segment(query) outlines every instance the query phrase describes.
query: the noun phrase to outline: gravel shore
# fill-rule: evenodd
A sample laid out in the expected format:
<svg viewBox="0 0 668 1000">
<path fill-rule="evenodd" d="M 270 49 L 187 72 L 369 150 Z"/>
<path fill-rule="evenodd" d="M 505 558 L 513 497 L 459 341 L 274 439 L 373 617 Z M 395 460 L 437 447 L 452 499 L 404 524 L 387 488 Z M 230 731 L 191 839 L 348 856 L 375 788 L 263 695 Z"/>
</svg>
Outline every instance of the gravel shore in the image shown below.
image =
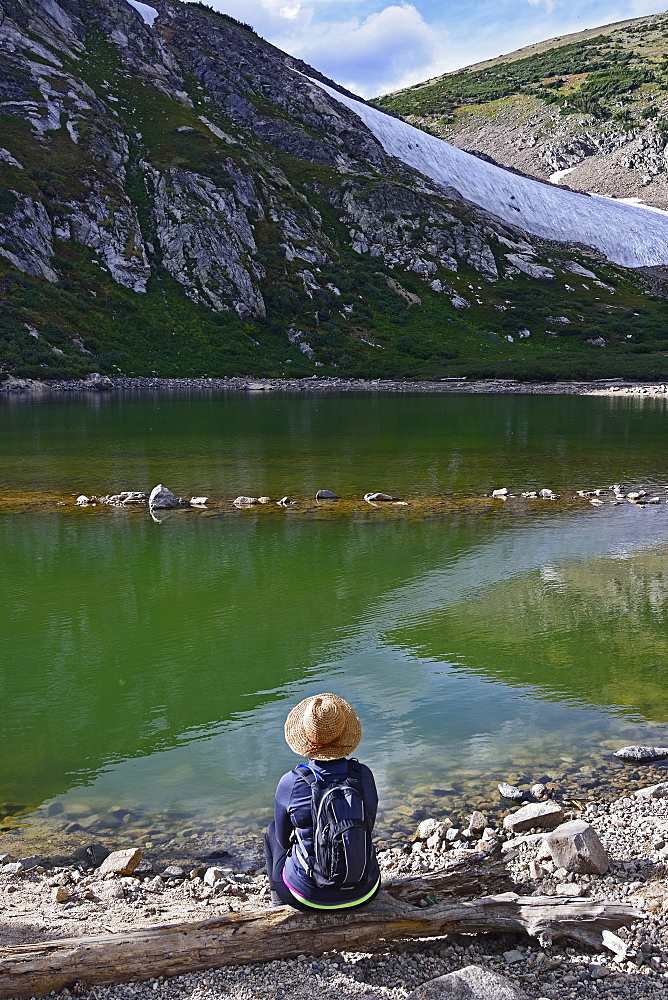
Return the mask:
<svg viewBox="0 0 668 1000">
<path fill-rule="evenodd" d="M 186 392 L 195 391 L 301 392 L 306 391 L 425 393 L 599 395 L 668 396 L 668 383 L 641 383 L 619 379 L 533 383 L 499 379 L 469 380 L 465 378 L 446 378 L 427 380 L 364 379 L 317 376 L 290 379 L 286 378 L 255 378 L 251 376 L 172 378 L 93 375 L 84 381 L 79 379 L 44 381 L 7 376 L 0 384 L 0 394 L 17 397 L 109 392 L 162 391 Z"/>
<path fill-rule="evenodd" d="M 591 800 L 578 811 L 573 802 L 562 802 L 567 818 L 582 817 L 595 828 L 612 862 L 606 875 L 578 875 L 558 868 L 545 856 L 540 837 L 517 838 L 498 827 L 484 835 L 500 838 L 516 889 L 520 894 L 581 896 L 628 902 L 642 910 L 645 918 L 619 934 L 628 949 L 624 957 L 591 952 L 580 945 L 557 944 L 546 950 L 535 941 L 513 935 L 457 936 L 390 945 L 373 951 L 311 956 L 305 939 L 304 955 L 292 960 L 226 968 L 165 979 L 80 990 L 95 1000 L 124 1000 L 148 997 L 248 1000 L 255 997 L 264 1000 L 346 1000 L 360 997 L 403 998 L 423 982 L 473 963 L 507 976 L 535 1000 L 592 997 L 659 1000 L 668 996 L 668 888 L 665 877 L 668 860 L 668 799 L 627 795 L 612 801 Z M 212 886 L 205 869 L 137 872 L 132 877 L 100 876 L 95 871 L 72 867 L 14 872 L 0 871 L 0 904 L 5 945 L 125 930 L 136 927 L 200 919 L 235 910 L 256 910 L 268 906 L 268 888 L 263 870 L 232 871 L 223 862 Z M 380 854 L 384 877 L 432 871 L 443 863 L 444 850 L 429 850 L 422 841 L 398 843 Z M 447 849 L 450 858 L 466 848 Z"/>
</svg>

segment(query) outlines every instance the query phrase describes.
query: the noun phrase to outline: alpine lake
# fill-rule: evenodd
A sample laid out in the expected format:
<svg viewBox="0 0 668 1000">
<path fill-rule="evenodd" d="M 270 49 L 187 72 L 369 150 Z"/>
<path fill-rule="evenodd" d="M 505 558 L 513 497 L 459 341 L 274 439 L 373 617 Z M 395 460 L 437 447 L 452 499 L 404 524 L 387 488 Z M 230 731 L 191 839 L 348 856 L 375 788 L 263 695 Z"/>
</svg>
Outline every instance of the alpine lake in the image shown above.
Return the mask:
<svg viewBox="0 0 668 1000">
<path fill-rule="evenodd" d="M 495 785 L 550 780 L 562 799 L 577 801 L 661 780 L 661 767 L 626 768 L 612 754 L 626 743 L 668 746 L 668 401 L 638 397 L 344 393 L 93 393 L 79 396 L 3 399 L 0 405 L 0 851 L 64 858 L 91 842 L 116 847 L 143 846 L 146 857 L 181 864 L 228 851 L 241 860 L 256 853 L 279 776 L 298 762 L 283 740 L 283 723 L 288 710 L 306 695 L 333 690 L 356 706 L 364 727 L 358 754 L 375 771 L 381 802 L 377 832 L 381 844 L 404 842 L 426 815 L 449 816 L 461 827 L 473 808 L 497 816 L 506 811 Z M 75 506 L 76 496 L 150 489 L 160 482 L 182 497 L 207 496 L 208 506 L 165 512 L 152 518 L 147 507 Z M 660 504 L 593 503 L 575 493 L 615 485 L 661 497 Z M 294 505 L 233 506 L 236 496 L 293 497 Z M 362 496 L 378 489 L 404 501 L 370 504 Z M 557 499 L 522 498 L 522 491 L 555 490 Z M 318 489 L 335 491 L 338 501 L 315 501 Z M 514 495 L 505 500 L 490 497 L 501 486 Z"/>
</svg>

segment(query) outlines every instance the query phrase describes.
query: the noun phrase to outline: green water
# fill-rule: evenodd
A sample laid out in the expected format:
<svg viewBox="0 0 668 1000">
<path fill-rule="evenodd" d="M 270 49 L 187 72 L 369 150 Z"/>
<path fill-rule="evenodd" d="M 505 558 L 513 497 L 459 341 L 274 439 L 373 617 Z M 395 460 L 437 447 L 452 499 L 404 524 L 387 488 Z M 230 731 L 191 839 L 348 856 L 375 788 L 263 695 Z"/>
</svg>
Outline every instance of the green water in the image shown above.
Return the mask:
<svg viewBox="0 0 668 1000">
<path fill-rule="evenodd" d="M 39 818 L 58 840 L 67 818 L 120 806 L 195 829 L 230 824 L 250 829 L 265 818 L 279 774 L 297 762 L 282 740 L 282 722 L 289 707 L 307 694 L 333 689 L 356 704 L 365 726 L 360 756 L 375 769 L 390 830 L 403 803 L 433 787 L 487 796 L 494 783 L 520 770 L 537 777 L 564 758 L 596 767 L 617 744 L 668 740 L 667 600 L 668 508 L 510 501 L 478 508 L 470 499 L 501 485 L 517 491 L 545 487 L 567 494 L 616 482 L 645 486 L 668 483 L 665 452 L 668 410 L 657 400 L 526 396 L 240 395 L 102 397 L 0 404 L 0 813 Z M 209 495 L 211 510 L 177 512 L 156 524 L 145 509 L 74 508 L 75 495 L 150 488 L 159 481 L 184 496 Z M 408 500 L 407 508 L 374 508 L 359 502 L 319 507 L 310 499 L 320 487 L 357 499 L 369 490 L 385 490 Z M 293 507 L 238 510 L 218 502 L 241 494 L 279 496 L 289 493 L 300 501 Z M 66 506 L 32 502 L 44 493 L 62 494 Z"/>
</svg>

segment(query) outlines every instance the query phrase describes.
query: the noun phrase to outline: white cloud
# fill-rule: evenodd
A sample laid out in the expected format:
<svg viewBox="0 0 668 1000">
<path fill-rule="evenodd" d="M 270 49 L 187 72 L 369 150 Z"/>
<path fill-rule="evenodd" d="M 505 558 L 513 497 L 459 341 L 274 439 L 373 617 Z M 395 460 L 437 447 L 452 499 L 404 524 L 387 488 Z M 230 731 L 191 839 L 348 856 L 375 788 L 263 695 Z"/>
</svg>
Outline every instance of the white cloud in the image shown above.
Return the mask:
<svg viewBox="0 0 668 1000">
<path fill-rule="evenodd" d="M 390 5 L 360 21 L 356 18 L 338 22 L 320 23 L 317 31 L 294 41 L 291 51 L 342 85 L 367 97 L 408 85 L 444 71 L 444 44 L 436 32 L 427 25 L 420 14 L 412 4 Z"/>
<path fill-rule="evenodd" d="M 346 88 L 366 97 L 395 90 L 454 69 L 516 50 L 522 46 L 591 27 L 655 12 L 661 9 L 661 0 L 578 0 L 577 5 L 560 0 L 471 0 L 467 5 L 443 4 L 441 0 L 418 0 L 390 3 L 385 0 L 203 0 L 218 9 L 252 25 L 261 36 L 286 51 L 301 58 Z"/>
<path fill-rule="evenodd" d="M 390 4 L 363 17 L 349 15 L 351 3 L 341 2 L 321 5 L 315 0 L 302 4 L 301 0 L 207 0 L 211 5 L 253 26 L 260 35 L 291 54 L 303 59 L 325 75 L 358 94 L 368 97 L 414 83 L 444 71 L 444 30 L 430 27 L 412 3 Z"/>
</svg>

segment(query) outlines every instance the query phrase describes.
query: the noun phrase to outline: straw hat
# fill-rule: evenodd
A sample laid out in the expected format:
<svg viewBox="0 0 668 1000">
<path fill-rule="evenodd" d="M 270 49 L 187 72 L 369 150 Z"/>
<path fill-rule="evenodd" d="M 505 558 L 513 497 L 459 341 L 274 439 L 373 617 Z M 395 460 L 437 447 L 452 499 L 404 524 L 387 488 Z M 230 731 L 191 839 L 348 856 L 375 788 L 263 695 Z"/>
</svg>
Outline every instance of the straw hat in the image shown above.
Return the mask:
<svg viewBox="0 0 668 1000">
<path fill-rule="evenodd" d="M 322 761 L 334 760 L 348 756 L 359 744 L 361 737 L 361 724 L 357 715 L 347 701 L 333 693 L 322 693 L 305 699 L 292 709 L 285 722 L 285 737 L 288 744 L 293 751 L 301 756 Z"/>
</svg>

